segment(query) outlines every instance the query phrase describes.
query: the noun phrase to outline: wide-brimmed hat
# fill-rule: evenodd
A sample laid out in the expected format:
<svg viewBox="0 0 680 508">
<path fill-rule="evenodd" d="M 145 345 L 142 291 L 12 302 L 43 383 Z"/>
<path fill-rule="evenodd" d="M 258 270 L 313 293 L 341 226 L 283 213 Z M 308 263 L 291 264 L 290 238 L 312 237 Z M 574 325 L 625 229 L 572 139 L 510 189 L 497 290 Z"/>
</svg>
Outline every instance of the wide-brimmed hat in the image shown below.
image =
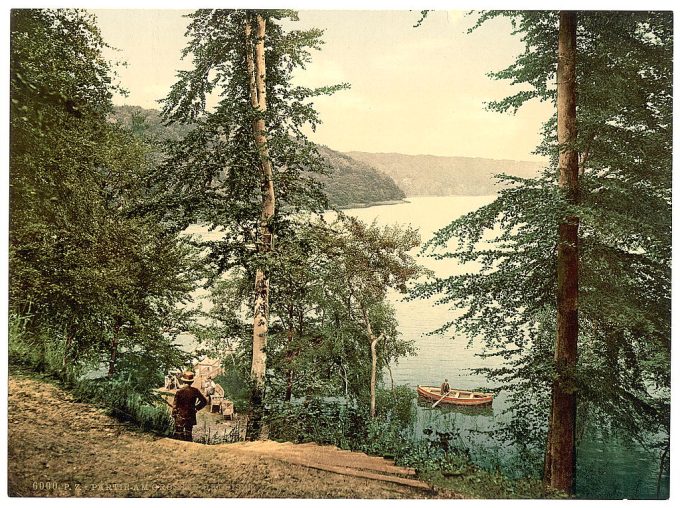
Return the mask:
<svg viewBox="0 0 680 508">
<path fill-rule="evenodd" d="M 194 382 L 194 373 L 190 371 L 185 371 L 180 379 L 181 382 L 188 383 L 190 384 Z"/>
</svg>

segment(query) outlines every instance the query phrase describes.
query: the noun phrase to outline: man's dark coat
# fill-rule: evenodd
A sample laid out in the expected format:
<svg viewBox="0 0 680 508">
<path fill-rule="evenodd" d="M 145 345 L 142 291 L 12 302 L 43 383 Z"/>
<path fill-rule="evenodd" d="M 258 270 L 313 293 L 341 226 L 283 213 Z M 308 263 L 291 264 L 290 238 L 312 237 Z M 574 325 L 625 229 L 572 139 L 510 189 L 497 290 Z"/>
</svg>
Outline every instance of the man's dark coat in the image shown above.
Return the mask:
<svg viewBox="0 0 680 508">
<path fill-rule="evenodd" d="M 178 417 L 184 425 L 196 425 L 196 413 L 207 405 L 207 400 L 199 390 L 189 385 L 186 385 L 175 393 L 175 399 L 173 416 Z"/>
</svg>

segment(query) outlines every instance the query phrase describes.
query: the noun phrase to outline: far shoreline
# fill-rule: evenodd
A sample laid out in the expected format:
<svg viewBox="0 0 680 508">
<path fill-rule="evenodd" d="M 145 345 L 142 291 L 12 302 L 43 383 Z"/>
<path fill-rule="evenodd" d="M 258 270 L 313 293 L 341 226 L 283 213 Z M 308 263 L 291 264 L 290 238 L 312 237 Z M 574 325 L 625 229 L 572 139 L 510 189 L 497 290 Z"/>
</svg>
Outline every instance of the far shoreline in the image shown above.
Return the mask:
<svg viewBox="0 0 680 508">
<path fill-rule="evenodd" d="M 490 194 L 455 194 L 439 195 L 427 194 L 407 196 L 406 198 L 399 200 L 393 200 L 379 201 L 368 203 L 358 203 L 340 206 L 334 208 L 337 210 L 360 209 L 380 206 L 384 206 L 406 204 L 413 203 L 409 199 L 418 198 L 448 198 L 452 197 L 469 198 L 479 198 L 497 196 L 497 193 L 492 193 Z M 329 209 L 326 211 L 331 211 L 334 209 Z"/>
<path fill-rule="evenodd" d="M 354 203 L 337 207 L 338 210 L 343 210 L 361 208 L 367 208 L 379 206 L 397 205 L 400 204 L 410 203 L 409 199 L 402 199 L 400 200 L 395 200 L 379 201 L 368 203 Z"/>
</svg>

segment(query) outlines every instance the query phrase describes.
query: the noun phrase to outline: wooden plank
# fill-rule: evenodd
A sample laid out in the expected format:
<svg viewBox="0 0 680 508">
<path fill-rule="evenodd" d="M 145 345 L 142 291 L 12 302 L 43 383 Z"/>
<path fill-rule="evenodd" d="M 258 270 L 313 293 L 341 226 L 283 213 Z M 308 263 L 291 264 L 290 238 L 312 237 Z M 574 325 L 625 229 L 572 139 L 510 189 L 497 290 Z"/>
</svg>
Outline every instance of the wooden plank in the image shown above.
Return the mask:
<svg viewBox="0 0 680 508">
<path fill-rule="evenodd" d="M 364 478 L 373 480 L 393 483 L 423 490 L 431 491 L 432 487 L 423 481 L 410 478 L 405 478 L 375 473 L 368 471 L 355 469 L 347 467 L 335 466 L 327 464 L 314 463 L 297 459 L 287 459 L 286 462 L 293 464 L 315 469 L 331 472 L 343 475 Z"/>
</svg>

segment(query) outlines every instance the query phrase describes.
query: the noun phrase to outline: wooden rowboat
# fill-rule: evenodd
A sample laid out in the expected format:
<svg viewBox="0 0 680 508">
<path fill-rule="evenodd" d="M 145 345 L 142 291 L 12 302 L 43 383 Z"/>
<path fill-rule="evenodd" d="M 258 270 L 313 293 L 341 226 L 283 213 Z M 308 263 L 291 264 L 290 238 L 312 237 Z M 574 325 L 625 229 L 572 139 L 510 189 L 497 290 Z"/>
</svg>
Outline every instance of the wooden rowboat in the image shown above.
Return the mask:
<svg viewBox="0 0 680 508">
<path fill-rule="evenodd" d="M 417 385 L 417 391 L 418 395 L 434 402 L 441 400 L 440 404 L 447 404 L 464 405 L 468 406 L 490 404 L 493 400 L 493 394 L 469 391 L 457 389 L 451 389 L 448 395 L 443 397 L 440 391 L 440 387 L 426 386 Z"/>
</svg>

